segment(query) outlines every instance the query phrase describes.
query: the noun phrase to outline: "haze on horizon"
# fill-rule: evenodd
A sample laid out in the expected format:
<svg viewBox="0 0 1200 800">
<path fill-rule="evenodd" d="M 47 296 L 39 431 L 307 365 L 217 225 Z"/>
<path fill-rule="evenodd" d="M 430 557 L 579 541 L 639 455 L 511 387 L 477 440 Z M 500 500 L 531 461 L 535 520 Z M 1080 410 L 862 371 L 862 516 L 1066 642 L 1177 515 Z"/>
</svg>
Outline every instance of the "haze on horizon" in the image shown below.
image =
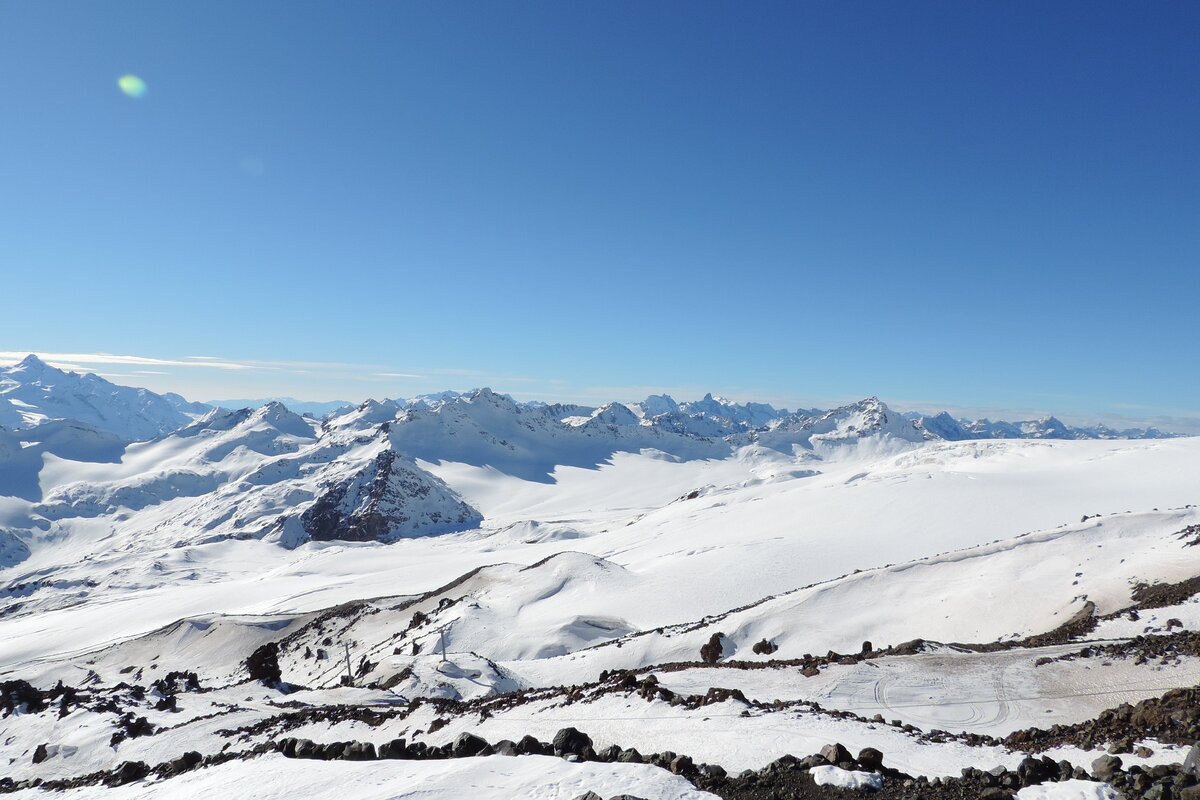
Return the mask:
<svg viewBox="0 0 1200 800">
<path fill-rule="evenodd" d="M 706 392 L 791 407 L 830 404 L 876 394 L 899 408 L 1014 417 L 1053 413 L 1066 420 L 1200 431 L 1194 302 L 1200 285 L 1200 64 L 1193 56 L 1200 6 L 1061 3 L 1036 9 L 928 3 L 906 6 L 761 4 L 751 12 L 731 5 L 404 4 L 342 7 L 278 1 L 194 6 L 147 2 L 3 4 L 0 69 L 33 78 L 0 85 L 6 145 L 0 152 L 0 269 L 9 300 L 0 319 L 0 364 L 37 352 L 52 363 L 199 400 L 272 396 L 349 400 L 488 386 L 521 398 L 593 402 L 639 399 L 654 391 L 695 398 Z"/>
</svg>

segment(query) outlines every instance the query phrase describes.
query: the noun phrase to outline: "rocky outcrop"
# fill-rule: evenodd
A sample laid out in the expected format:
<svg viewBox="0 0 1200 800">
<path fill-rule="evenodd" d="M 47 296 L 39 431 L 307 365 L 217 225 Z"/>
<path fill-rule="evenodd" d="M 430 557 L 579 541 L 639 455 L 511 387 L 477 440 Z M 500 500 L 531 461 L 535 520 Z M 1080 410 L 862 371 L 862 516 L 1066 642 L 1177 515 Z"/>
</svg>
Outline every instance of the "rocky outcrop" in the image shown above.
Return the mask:
<svg viewBox="0 0 1200 800">
<path fill-rule="evenodd" d="M 378 541 L 388 542 L 409 536 L 442 533 L 476 527 L 482 520 L 482 515 L 466 503 L 441 480 L 401 457 L 393 450 L 387 448 L 356 474 L 329 486 L 301 516 L 301 523 L 310 540 Z"/>
</svg>

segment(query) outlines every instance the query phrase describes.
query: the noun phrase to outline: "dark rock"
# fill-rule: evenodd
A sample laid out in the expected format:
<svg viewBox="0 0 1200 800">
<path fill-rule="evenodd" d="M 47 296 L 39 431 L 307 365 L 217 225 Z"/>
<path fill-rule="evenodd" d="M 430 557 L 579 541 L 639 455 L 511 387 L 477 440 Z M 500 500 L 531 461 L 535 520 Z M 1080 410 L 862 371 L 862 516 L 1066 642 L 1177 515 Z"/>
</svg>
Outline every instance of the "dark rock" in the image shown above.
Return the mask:
<svg viewBox="0 0 1200 800">
<path fill-rule="evenodd" d="M 32 757 L 32 764 L 40 764 L 48 758 L 47 744 L 44 743 L 37 746 Z"/>
<path fill-rule="evenodd" d="M 278 643 L 272 642 L 258 647 L 246 660 L 245 665 L 252 681 L 257 680 L 270 685 L 278 684 L 281 680 L 281 674 L 278 662 Z"/>
<path fill-rule="evenodd" d="M 693 761 L 688 755 L 678 755 L 669 763 L 669 769 L 673 774 L 687 777 L 695 774 L 697 770 Z"/>
<path fill-rule="evenodd" d="M 721 642 L 722 634 L 718 632 L 711 635 L 709 641 L 701 647 L 700 652 L 701 660 L 705 663 L 710 664 L 714 664 L 723 656 L 723 648 Z"/>
<path fill-rule="evenodd" d="M 124 762 L 106 776 L 104 783 L 109 786 L 118 786 L 123 785 L 144 779 L 150 774 L 150 768 L 145 762 L 137 761 L 135 762 Z"/>
<path fill-rule="evenodd" d="M 339 760 L 345 757 L 345 750 L 348 743 L 344 742 L 332 742 L 320 746 L 318 751 L 319 753 L 318 758 L 322 760 Z"/>
<path fill-rule="evenodd" d="M 596 753 L 596 759 L 602 762 L 611 763 L 616 761 L 621 751 L 620 747 L 616 745 L 610 745 Z"/>
<path fill-rule="evenodd" d="M 639 764 L 644 763 L 644 758 L 639 751 L 633 748 L 621 750 L 616 759 L 618 763 L 630 763 Z"/>
<path fill-rule="evenodd" d="M 867 747 L 860 751 L 857 761 L 861 768 L 867 771 L 874 772 L 880 770 L 883 765 L 883 756 L 882 752 L 875 748 Z"/>
<path fill-rule="evenodd" d="M 774 653 L 778 648 L 774 642 L 764 638 L 752 646 L 752 653 L 760 655 L 769 655 Z"/>
<path fill-rule="evenodd" d="M 1018 776 L 1023 786 L 1029 786 L 1039 784 L 1058 775 L 1057 764 L 1052 772 L 1042 760 L 1029 755 L 1021 761 L 1016 770 Z"/>
<path fill-rule="evenodd" d="M 517 744 L 509 740 L 500 740 L 493 745 L 496 754 L 502 756 L 518 756 L 519 752 Z"/>
<path fill-rule="evenodd" d="M 46 705 L 43 693 L 24 680 L 11 680 L 0 682 L 0 711 L 10 714 L 24 706 L 26 712 L 33 713 L 39 712 L 45 709 Z"/>
<path fill-rule="evenodd" d="M 548 748 L 541 742 L 531 735 L 524 735 L 517 743 L 517 750 L 520 755 L 543 755 L 552 753 L 553 748 Z"/>
<path fill-rule="evenodd" d="M 1185 759 L 1182 766 L 1182 772 L 1188 774 L 1197 779 L 1200 779 L 1200 743 L 1193 745 Z"/>
<path fill-rule="evenodd" d="M 482 738 L 468 732 L 463 732 L 456 737 L 451 746 L 451 755 L 456 758 L 471 757 L 479 755 L 489 747 L 489 743 Z"/>
<path fill-rule="evenodd" d="M 1120 758 L 1112 755 L 1103 755 L 1096 759 L 1092 763 L 1092 773 L 1095 778 L 1102 781 L 1110 781 L 1113 777 L 1120 769 L 1123 763 Z"/>
<path fill-rule="evenodd" d="M 189 771 L 200 765 L 203 761 L 203 756 L 198 752 L 194 751 L 190 751 L 183 754 L 181 757 L 174 759 L 168 763 L 168 770 L 170 775 L 179 775 Z"/>
<path fill-rule="evenodd" d="M 567 755 L 583 755 L 584 749 L 592 747 L 592 739 L 572 726 L 558 731 L 553 740 L 553 754 L 560 757 Z"/>
<path fill-rule="evenodd" d="M 759 773 L 768 776 L 774 776 L 783 773 L 795 771 L 800 768 L 800 763 L 797 758 L 789 754 L 785 754 L 771 762 L 762 769 Z"/>
<path fill-rule="evenodd" d="M 407 757 L 406 740 L 402 738 L 397 738 L 381 744 L 378 750 L 378 759 L 403 759 Z"/>
<path fill-rule="evenodd" d="M 347 743 L 343 750 L 343 759 L 350 761 L 368 761 L 377 759 L 377 753 L 374 744 L 370 742 L 356 742 Z"/>
<path fill-rule="evenodd" d="M 1171 791 L 1168 785 L 1161 782 L 1156 782 L 1147 790 L 1143 796 L 1143 800 L 1169 800 L 1171 795 Z"/>
<path fill-rule="evenodd" d="M 852 757 L 848 750 L 840 743 L 835 743 L 824 746 L 819 753 L 829 764 L 838 765 L 843 763 L 853 761 Z"/>
<path fill-rule="evenodd" d="M 583 794 L 576 797 L 574 800 L 604 800 L 601 796 L 592 791 L 588 791 Z"/>
</svg>

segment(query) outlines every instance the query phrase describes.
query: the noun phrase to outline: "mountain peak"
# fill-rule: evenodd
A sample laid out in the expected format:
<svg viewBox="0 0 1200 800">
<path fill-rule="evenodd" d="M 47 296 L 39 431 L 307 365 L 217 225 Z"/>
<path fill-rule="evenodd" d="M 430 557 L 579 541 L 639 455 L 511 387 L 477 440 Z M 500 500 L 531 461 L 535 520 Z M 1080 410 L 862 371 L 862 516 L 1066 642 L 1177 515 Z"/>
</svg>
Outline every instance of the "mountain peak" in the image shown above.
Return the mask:
<svg viewBox="0 0 1200 800">
<path fill-rule="evenodd" d="M 48 366 L 45 362 L 40 359 L 36 354 L 29 354 L 16 365 L 16 366 L 24 368 L 44 368 Z"/>
</svg>

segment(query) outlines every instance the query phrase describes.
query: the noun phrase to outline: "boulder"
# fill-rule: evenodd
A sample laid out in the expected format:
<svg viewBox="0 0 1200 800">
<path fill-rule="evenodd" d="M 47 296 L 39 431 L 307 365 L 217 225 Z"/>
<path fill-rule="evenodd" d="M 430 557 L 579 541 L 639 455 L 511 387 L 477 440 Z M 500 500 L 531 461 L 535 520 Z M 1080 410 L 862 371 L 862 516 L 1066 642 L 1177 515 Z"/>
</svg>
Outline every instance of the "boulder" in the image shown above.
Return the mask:
<svg viewBox="0 0 1200 800">
<path fill-rule="evenodd" d="M 350 761 L 368 761 L 377 759 L 377 753 L 374 744 L 370 742 L 359 742 L 355 741 L 347 744 L 343 749 L 343 759 Z"/>
<path fill-rule="evenodd" d="M 672 759 L 669 765 L 670 772 L 676 775 L 687 776 L 695 774 L 696 768 L 692 759 L 686 755 L 679 755 Z"/>
<path fill-rule="evenodd" d="M 104 782 L 110 787 L 123 785 L 144 779 L 150 774 L 150 768 L 146 763 L 141 761 L 131 762 L 126 761 L 109 773 Z"/>
<path fill-rule="evenodd" d="M 621 752 L 621 748 L 617 745 L 614 744 L 602 749 L 596 753 L 597 760 L 609 763 L 616 761 Z"/>
<path fill-rule="evenodd" d="M 592 744 L 590 737 L 573 727 L 568 727 L 558 731 L 553 738 L 553 749 L 554 755 L 561 757 L 568 755 L 582 756 L 586 748 L 591 748 Z"/>
<path fill-rule="evenodd" d="M 764 638 L 752 646 L 752 653 L 760 655 L 769 655 L 774 653 L 778 648 L 774 642 Z"/>
<path fill-rule="evenodd" d="M 1196 743 L 1190 750 L 1183 763 L 1182 772 L 1200 780 L 1200 743 Z"/>
<path fill-rule="evenodd" d="M 517 750 L 519 754 L 526 755 L 547 755 L 553 752 L 553 747 L 548 747 L 533 736 L 529 735 L 525 735 L 517 742 Z"/>
<path fill-rule="evenodd" d="M 405 738 L 397 738 L 381 744 L 378 750 L 378 759 L 403 759 L 407 757 L 407 746 Z"/>
<path fill-rule="evenodd" d="M 871 772 L 879 771 L 883 765 L 883 753 L 876 748 L 868 747 L 862 749 L 858 755 L 857 762 L 862 769 Z"/>
<path fill-rule="evenodd" d="M 637 749 L 629 748 L 620 751 L 616 759 L 617 763 L 630 763 L 639 764 L 644 763 L 644 758 Z"/>
<path fill-rule="evenodd" d="M 714 664 L 723 656 L 723 647 L 721 641 L 723 634 L 718 632 L 711 635 L 709 641 L 701 647 L 700 652 L 701 660 L 705 663 L 710 664 Z"/>
<path fill-rule="evenodd" d="M 1092 774 L 1097 780 L 1106 781 L 1110 781 L 1113 777 L 1121 768 L 1123 762 L 1119 757 L 1111 755 L 1103 755 L 1092 761 Z"/>
<path fill-rule="evenodd" d="M 488 742 L 482 738 L 468 732 L 463 732 L 456 737 L 453 742 L 451 748 L 451 755 L 456 758 L 471 757 L 479 755 L 490 746 Z"/>
<path fill-rule="evenodd" d="M 841 743 L 833 743 L 822 748 L 819 753 L 829 764 L 836 765 L 854 761 L 848 750 Z"/>
<path fill-rule="evenodd" d="M 0 681 L 0 712 L 5 716 L 14 712 L 24 706 L 24 710 L 29 713 L 34 713 L 45 709 L 46 703 L 43 693 L 24 680 Z"/>
<path fill-rule="evenodd" d="M 203 757 L 198 751 L 188 751 L 181 756 L 169 762 L 170 771 L 174 775 L 178 775 L 194 769 L 203 762 Z"/>
<path fill-rule="evenodd" d="M 1057 776 L 1058 772 L 1057 764 L 1051 769 L 1040 759 L 1028 755 L 1019 764 L 1016 771 L 1022 785 L 1027 786 L 1035 785 Z"/>
<path fill-rule="evenodd" d="M 278 662 L 278 643 L 272 642 L 261 646 L 252 652 L 245 662 L 246 667 L 251 679 L 261 681 L 269 685 L 273 685 L 279 683 L 281 679 L 281 674 Z"/>
</svg>

